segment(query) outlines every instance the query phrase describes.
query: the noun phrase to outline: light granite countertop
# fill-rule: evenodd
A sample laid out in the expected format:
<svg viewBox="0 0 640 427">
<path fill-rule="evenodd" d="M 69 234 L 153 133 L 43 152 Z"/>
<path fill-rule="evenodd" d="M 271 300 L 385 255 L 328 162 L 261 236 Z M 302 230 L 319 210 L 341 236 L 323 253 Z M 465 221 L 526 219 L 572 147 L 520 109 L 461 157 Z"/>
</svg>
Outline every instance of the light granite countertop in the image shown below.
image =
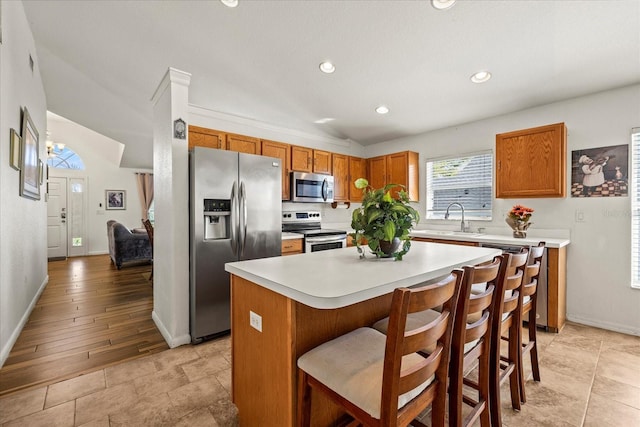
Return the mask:
<svg viewBox="0 0 640 427">
<path fill-rule="evenodd" d="M 516 245 L 525 246 L 536 245 L 543 240 L 547 248 L 560 248 L 570 244 L 570 239 L 543 237 L 541 236 L 521 238 L 515 238 L 510 235 L 487 234 L 481 233 L 471 233 L 455 231 L 439 230 L 414 230 L 410 232 L 410 237 L 417 237 L 474 242 L 490 244 L 509 245 Z"/>
<path fill-rule="evenodd" d="M 392 292 L 396 287 L 411 286 L 439 278 L 446 275 L 453 269 L 465 265 L 471 265 L 490 260 L 502 252 L 496 249 L 422 242 L 413 242 L 411 248 L 402 261 L 396 261 L 392 259 L 377 259 L 372 254 L 361 260 L 355 247 L 299 254 L 283 257 L 275 257 L 228 263 L 224 265 L 226 271 L 311 307 L 322 309 L 333 309 L 343 307 Z"/>
</svg>

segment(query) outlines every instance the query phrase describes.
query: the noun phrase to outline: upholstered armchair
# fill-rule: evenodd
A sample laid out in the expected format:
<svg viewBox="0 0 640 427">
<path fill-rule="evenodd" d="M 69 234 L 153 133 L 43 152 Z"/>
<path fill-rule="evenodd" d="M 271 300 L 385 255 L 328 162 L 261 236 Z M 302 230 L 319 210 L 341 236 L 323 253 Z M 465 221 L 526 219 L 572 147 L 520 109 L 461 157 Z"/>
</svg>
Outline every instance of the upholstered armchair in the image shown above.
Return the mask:
<svg viewBox="0 0 640 427">
<path fill-rule="evenodd" d="M 112 262 L 116 265 L 117 269 L 121 269 L 123 263 L 134 261 L 152 261 L 152 254 L 150 242 L 147 233 L 132 233 L 128 228 L 114 220 L 107 221 L 109 246 L 109 250 Z"/>
</svg>

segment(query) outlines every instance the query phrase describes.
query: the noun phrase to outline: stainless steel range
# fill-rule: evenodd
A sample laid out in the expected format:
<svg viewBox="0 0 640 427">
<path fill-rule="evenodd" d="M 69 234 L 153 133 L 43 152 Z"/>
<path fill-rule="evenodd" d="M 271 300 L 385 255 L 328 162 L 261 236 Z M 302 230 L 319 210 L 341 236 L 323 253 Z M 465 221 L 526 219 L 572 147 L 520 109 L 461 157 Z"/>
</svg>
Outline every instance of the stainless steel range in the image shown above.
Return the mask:
<svg viewBox="0 0 640 427">
<path fill-rule="evenodd" d="M 347 232 L 343 230 L 339 230 L 325 229 L 321 228 L 321 216 L 320 212 L 314 211 L 287 211 L 282 213 L 282 231 L 299 233 L 304 235 L 304 252 L 313 252 L 334 249 L 343 248 L 347 246 Z"/>
</svg>

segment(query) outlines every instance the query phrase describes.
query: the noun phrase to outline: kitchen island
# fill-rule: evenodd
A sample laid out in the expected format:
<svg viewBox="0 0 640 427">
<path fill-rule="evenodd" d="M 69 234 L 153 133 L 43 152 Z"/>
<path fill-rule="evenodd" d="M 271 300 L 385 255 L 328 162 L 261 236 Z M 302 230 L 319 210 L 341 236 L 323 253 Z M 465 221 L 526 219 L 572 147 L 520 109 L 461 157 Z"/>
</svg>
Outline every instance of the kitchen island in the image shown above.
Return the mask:
<svg viewBox="0 0 640 427">
<path fill-rule="evenodd" d="M 490 260 L 501 252 L 497 249 L 414 242 L 409 253 L 400 261 L 376 259 L 371 256 L 361 260 L 353 247 L 312 253 L 228 263 L 224 268 L 231 274 L 232 334 L 232 398 L 238 409 L 240 425 L 294 426 L 296 417 L 297 358 L 307 351 L 329 340 L 362 326 L 368 326 L 388 315 L 393 291 L 396 287 L 411 286 L 435 280 L 447 274 L 454 268 Z M 312 407 L 312 425 L 328 425 L 340 416 L 338 409 L 321 396 L 314 395 Z"/>
</svg>

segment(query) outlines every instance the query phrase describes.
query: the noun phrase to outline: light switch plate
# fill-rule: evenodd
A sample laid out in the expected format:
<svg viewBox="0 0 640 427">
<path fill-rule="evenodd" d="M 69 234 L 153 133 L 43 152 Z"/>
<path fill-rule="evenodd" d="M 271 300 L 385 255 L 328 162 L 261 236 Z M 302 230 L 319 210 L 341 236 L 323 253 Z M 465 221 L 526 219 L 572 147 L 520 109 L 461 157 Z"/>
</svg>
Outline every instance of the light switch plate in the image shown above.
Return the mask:
<svg viewBox="0 0 640 427">
<path fill-rule="evenodd" d="M 260 332 L 262 332 L 262 317 L 256 313 L 252 311 L 250 311 L 250 323 L 251 327 L 252 327 Z"/>
</svg>

